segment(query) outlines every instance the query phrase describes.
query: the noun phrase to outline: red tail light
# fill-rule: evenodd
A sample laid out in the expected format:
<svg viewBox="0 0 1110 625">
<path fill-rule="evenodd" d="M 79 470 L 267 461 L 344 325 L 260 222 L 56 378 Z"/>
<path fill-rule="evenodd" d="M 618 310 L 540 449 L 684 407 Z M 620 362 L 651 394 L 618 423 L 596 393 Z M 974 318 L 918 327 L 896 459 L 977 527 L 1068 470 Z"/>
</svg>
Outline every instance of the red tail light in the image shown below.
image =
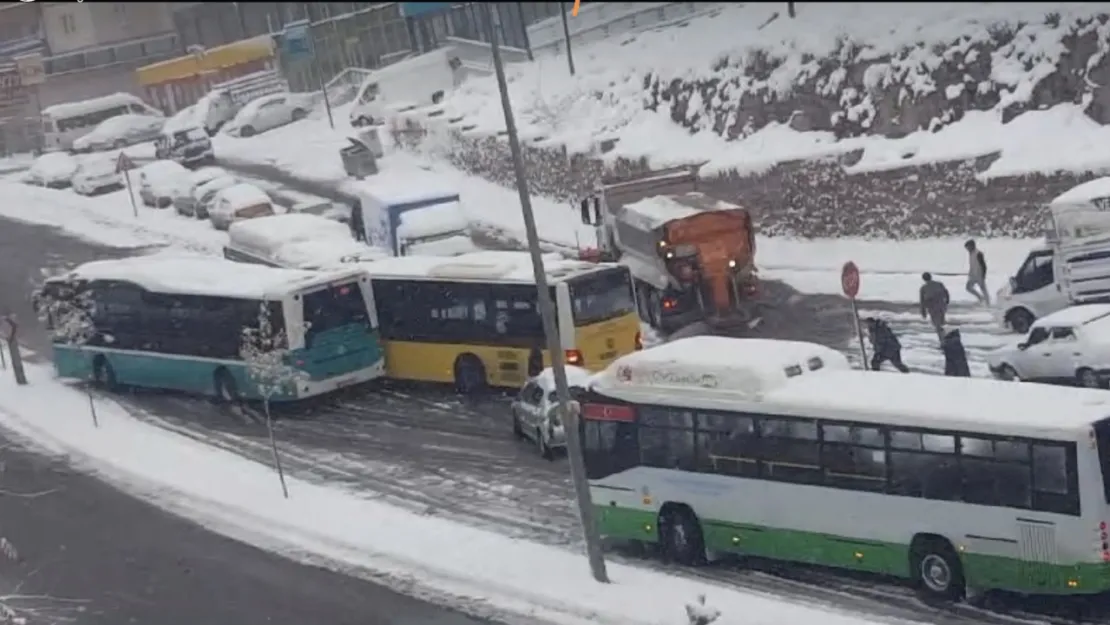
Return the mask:
<svg viewBox="0 0 1110 625">
<path fill-rule="evenodd" d="M 585 420 L 604 421 L 633 422 L 636 420 L 636 414 L 634 408 L 630 406 L 601 404 L 586 404 L 582 406 L 582 415 Z"/>
<path fill-rule="evenodd" d="M 644 346 L 642 332 L 637 332 L 635 336 L 635 350 L 642 350 Z"/>
<path fill-rule="evenodd" d="M 297 360 L 295 363 L 297 367 L 302 367 L 305 365 L 305 361 L 301 360 Z"/>
<path fill-rule="evenodd" d="M 565 360 L 566 364 L 577 366 L 582 366 L 584 362 L 582 354 L 579 350 L 573 349 L 575 350 L 565 350 Z"/>
<path fill-rule="evenodd" d="M 671 310 L 675 308 L 677 304 L 676 300 L 672 298 L 665 298 L 662 302 L 662 306 L 664 310 Z"/>
</svg>

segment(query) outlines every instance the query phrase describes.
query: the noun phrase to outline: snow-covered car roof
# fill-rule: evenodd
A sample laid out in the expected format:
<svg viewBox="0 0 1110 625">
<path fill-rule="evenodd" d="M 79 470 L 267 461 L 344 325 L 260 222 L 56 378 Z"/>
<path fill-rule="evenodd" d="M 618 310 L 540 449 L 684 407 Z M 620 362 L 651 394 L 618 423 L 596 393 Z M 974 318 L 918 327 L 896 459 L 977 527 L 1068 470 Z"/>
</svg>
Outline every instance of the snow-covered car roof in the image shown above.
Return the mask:
<svg viewBox="0 0 1110 625">
<path fill-rule="evenodd" d="M 42 176 L 61 176 L 72 175 L 76 170 L 78 166 L 78 160 L 69 154 L 64 152 L 51 152 L 39 156 L 32 164 L 29 169 L 29 173 Z"/>
<path fill-rule="evenodd" d="M 588 388 L 590 380 L 593 375 L 589 370 L 579 367 L 571 365 L 565 365 L 567 381 L 569 387 L 573 387 Z M 553 368 L 548 367 L 532 379 L 547 393 L 556 390 Z"/>
<path fill-rule="evenodd" d="M 210 181 L 220 177 L 231 176 L 224 168 L 213 166 L 206 166 L 193 171 L 189 175 L 189 181 L 192 186 L 200 186 Z"/>
<path fill-rule="evenodd" d="M 319 216 L 307 214 L 288 213 L 257 218 L 232 224 L 228 230 L 230 245 L 258 252 L 270 257 L 274 256 L 278 249 L 286 244 L 304 241 L 345 241 L 351 239 L 350 229 L 344 224 Z"/>
<path fill-rule="evenodd" d="M 146 128 L 166 123 L 164 118 L 152 115 L 129 113 L 105 119 L 83 138 L 95 138 L 112 137 L 132 128 Z"/>
<path fill-rule="evenodd" d="M 101 173 L 105 171 L 115 171 L 118 157 L 114 154 L 89 154 L 77 159 L 78 168 L 78 172 L 90 172 Z"/>
<path fill-rule="evenodd" d="M 196 114 L 197 110 L 196 105 L 190 105 L 179 111 L 171 117 L 167 119 L 163 127 L 163 132 L 174 132 L 200 126 Z"/>
<path fill-rule="evenodd" d="M 229 174 L 223 176 L 219 176 L 195 187 L 193 193 L 193 197 L 198 200 L 202 198 L 207 194 L 213 191 L 231 187 L 238 183 L 237 179 Z"/>
<path fill-rule="evenodd" d="M 159 160 L 145 164 L 138 169 L 140 173 L 148 178 L 172 176 L 179 176 L 183 177 L 188 174 L 188 170 L 177 162 L 169 160 Z"/>
<path fill-rule="evenodd" d="M 232 121 L 232 125 L 246 120 L 253 116 L 261 106 L 269 102 L 280 99 L 287 99 L 288 93 L 277 93 L 264 95 L 247 102 L 236 114 Z"/>
<path fill-rule="evenodd" d="M 265 191 L 250 183 L 239 182 L 219 191 L 219 197 L 220 201 L 236 207 L 247 206 L 263 203 L 271 203 L 271 198 Z"/>
</svg>

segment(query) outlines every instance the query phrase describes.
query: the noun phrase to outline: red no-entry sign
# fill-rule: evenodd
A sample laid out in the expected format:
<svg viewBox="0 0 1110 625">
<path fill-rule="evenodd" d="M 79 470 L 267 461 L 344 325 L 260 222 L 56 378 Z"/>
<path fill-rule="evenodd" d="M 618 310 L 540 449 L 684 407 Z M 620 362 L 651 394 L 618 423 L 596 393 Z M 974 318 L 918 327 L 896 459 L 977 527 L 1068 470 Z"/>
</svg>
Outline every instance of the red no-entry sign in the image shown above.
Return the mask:
<svg viewBox="0 0 1110 625">
<path fill-rule="evenodd" d="M 860 276 L 858 267 L 853 261 L 847 261 L 842 268 L 841 279 L 842 289 L 845 296 L 851 299 L 855 299 L 859 293 L 860 285 Z"/>
</svg>

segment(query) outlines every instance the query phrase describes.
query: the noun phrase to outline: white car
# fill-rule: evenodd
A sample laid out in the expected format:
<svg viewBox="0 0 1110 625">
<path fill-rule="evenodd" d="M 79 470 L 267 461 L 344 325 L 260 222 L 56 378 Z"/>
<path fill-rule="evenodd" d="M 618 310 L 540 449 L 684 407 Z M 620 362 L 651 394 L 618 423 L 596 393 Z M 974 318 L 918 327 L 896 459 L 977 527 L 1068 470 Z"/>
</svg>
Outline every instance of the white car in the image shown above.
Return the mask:
<svg viewBox="0 0 1110 625">
<path fill-rule="evenodd" d="M 93 195 L 100 192 L 110 191 L 123 188 L 124 184 L 123 177 L 117 171 L 117 163 L 115 158 L 106 157 L 106 155 L 92 155 L 79 161 L 78 168 L 72 179 L 72 187 L 75 192 L 82 195 Z"/>
<path fill-rule="evenodd" d="M 235 179 L 223 168 L 210 166 L 198 169 L 190 173 L 187 180 L 187 185 L 180 189 L 173 202 L 175 210 L 180 215 L 201 217 L 197 213 L 197 208 L 199 204 L 197 193 L 198 188 L 202 187 L 215 180 L 222 178 L 232 178 L 232 185 Z M 206 211 L 203 217 L 207 217 Z"/>
<path fill-rule="evenodd" d="M 35 185 L 59 189 L 70 187 L 73 175 L 78 171 L 78 161 L 74 156 L 63 152 L 51 152 L 42 155 L 35 159 L 24 178 L 27 183 Z"/>
<path fill-rule="evenodd" d="M 165 160 L 160 160 L 143 165 L 138 172 L 138 182 L 140 195 L 143 205 L 158 208 L 165 208 L 171 206 L 179 188 L 187 184 L 187 178 L 190 172 L 183 166 L 173 161 Z"/>
<path fill-rule="evenodd" d="M 556 409 L 558 401 L 554 377 L 552 369 L 547 368 L 538 375 L 529 379 L 511 404 L 512 428 L 515 436 L 528 439 L 536 445 L 541 455 L 547 459 L 552 459 L 555 449 L 566 447 L 565 430 L 558 417 Z M 573 397 L 587 387 L 591 374 L 588 370 L 573 366 L 567 365 L 567 380 Z"/>
<path fill-rule="evenodd" d="M 87 134 L 74 140 L 73 151 L 80 152 L 99 151 L 122 148 L 127 146 L 154 140 L 158 137 L 166 120 L 162 116 L 129 113 L 109 118 L 103 121 Z"/>
<path fill-rule="evenodd" d="M 988 354 L 988 365 L 993 375 L 999 379 L 1017 381 L 1032 381 L 1065 384 L 1075 384 L 1092 388 L 1106 388 L 1110 379 L 1110 304 L 1088 304 L 1070 307 L 1036 320 L 1026 336 L 1020 343 L 999 348 Z"/>
<path fill-rule="evenodd" d="M 193 196 L 195 201 L 193 216 L 199 219 L 208 219 L 210 209 L 218 197 L 220 191 L 229 187 L 234 186 L 240 182 L 235 176 L 228 175 L 219 177 L 198 186 L 194 191 Z"/>
<path fill-rule="evenodd" d="M 249 102 L 240 109 L 232 120 L 226 124 L 223 131 L 233 136 L 250 137 L 259 133 L 303 119 L 314 106 L 313 97 L 306 94 L 280 93 L 263 96 Z"/>
<path fill-rule="evenodd" d="M 266 192 L 254 185 L 247 183 L 240 182 L 218 191 L 208 210 L 210 220 L 215 229 L 226 230 L 235 221 L 270 215 L 274 214 L 272 200 Z"/>
</svg>

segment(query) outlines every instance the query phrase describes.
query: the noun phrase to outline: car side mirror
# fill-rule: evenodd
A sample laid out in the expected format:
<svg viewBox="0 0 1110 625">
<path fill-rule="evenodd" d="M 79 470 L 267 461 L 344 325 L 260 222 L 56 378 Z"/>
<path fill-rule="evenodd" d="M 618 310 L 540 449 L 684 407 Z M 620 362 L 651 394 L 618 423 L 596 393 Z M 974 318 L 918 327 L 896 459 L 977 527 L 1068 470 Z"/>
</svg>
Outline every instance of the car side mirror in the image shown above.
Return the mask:
<svg viewBox="0 0 1110 625">
<path fill-rule="evenodd" d="M 1018 349 L 1023 351 L 1027 349 L 1029 345 L 1025 342 L 1022 342 L 1017 345 Z"/>
<path fill-rule="evenodd" d="M 1012 290 L 1016 289 L 1017 287 L 1017 282 L 1016 277 L 1010 277 L 1009 280 L 1009 285 Z"/>
</svg>

